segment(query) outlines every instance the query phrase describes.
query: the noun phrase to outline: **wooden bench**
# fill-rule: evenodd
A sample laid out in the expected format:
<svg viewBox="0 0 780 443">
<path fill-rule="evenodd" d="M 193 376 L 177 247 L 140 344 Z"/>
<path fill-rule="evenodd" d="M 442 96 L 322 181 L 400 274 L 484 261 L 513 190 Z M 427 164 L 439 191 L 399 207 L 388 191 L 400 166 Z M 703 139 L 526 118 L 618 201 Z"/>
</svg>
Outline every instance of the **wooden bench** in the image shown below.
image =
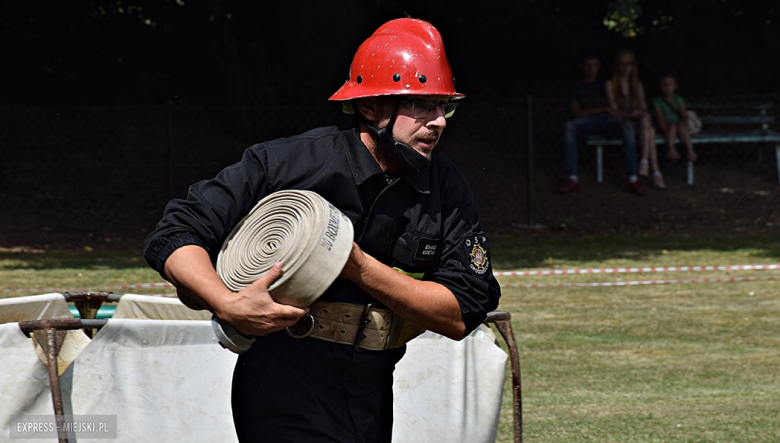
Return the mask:
<svg viewBox="0 0 780 443">
<path fill-rule="evenodd" d="M 775 106 L 769 103 L 746 105 L 729 105 L 698 103 L 690 103 L 687 108 L 696 111 L 703 125 L 702 131 L 690 137 L 694 145 L 732 143 L 730 144 L 755 143 L 774 143 L 779 183 L 780 181 L 780 132 L 770 129 L 770 124 L 775 123 L 775 117 L 767 112 Z M 622 140 L 609 138 L 601 136 L 591 136 L 586 139 L 587 146 L 595 146 L 597 151 L 597 182 L 603 182 L 603 152 L 604 146 L 622 146 Z M 687 183 L 691 186 L 694 182 L 694 162 L 687 162 Z M 656 145 L 667 144 L 663 134 L 656 134 Z M 719 129 L 725 126 L 731 129 Z M 682 143 L 678 138 L 677 143 Z"/>
</svg>

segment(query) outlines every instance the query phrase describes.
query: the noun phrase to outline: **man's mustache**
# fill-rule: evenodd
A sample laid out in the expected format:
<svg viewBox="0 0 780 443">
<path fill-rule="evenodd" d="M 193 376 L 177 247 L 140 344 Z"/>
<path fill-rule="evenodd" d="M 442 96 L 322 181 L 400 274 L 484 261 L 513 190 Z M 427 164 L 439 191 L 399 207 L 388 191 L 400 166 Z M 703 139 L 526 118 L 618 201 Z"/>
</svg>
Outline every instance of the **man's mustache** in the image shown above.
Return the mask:
<svg viewBox="0 0 780 443">
<path fill-rule="evenodd" d="M 424 134 L 418 136 L 415 138 L 419 140 L 428 139 L 438 139 L 440 134 L 439 131 L 431 131 Z"/>
</svg>

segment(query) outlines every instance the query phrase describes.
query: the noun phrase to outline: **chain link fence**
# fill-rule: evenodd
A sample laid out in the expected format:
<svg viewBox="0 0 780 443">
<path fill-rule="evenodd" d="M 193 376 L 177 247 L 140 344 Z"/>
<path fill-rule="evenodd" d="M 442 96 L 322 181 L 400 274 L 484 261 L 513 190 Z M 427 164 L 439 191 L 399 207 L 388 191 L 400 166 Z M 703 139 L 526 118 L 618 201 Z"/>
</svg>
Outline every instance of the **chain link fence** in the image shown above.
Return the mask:
<svg viewBox="0 0 780 443">
<path fill-rule="evenodd" d="M 188 184 L 213 176 L 222 168 L 240 159 L 243 150 L 255 143 L 296 134 L 321 125 L 351 126 L 353 117 L 341 114 L 337 102 L 320 106 L 256 107 L 207 107 L 175 105 L 73 108 L 0 108 L 0 229 L 31 229 L 65 228 L 76 231 L 106 228 L 134 232 L 150 230 L 159 217 L 168 198 L 185 196 Z M 610 207 L 609 199 L 626 199 L 624 154 L 618 145 L 604 147 L 604 182 L 596 183 L 596 149 L 581 143 L 579 150 L 579 172 L 583 189 L 575 202 L 555 194 L 564 177 L 563 139 L 568 105 L 564 99 L 530 98 L 489 103 L 462 103 L 446 130 L 439 147 L 460 167 L 476 195 L 485 225 L 494 230 L 510 229 L 514 226 L 539 222 L 553 228 L 569 222 L 568 213 L 590 211 L 595 231 L 609 225 L 641 224 L 647 217 L 630 218 L 618 211 L 596 210 L 595 206 Z M 685 185 L 686 163 L 667 160 L 665 144 L 658 145 L 660 165 L 669 186 L 663 198 L 673 202 L 676 194 L 729 194 L 729 190 L 749 186 L 770 194 L 778 189 L 778 143 L 725 142 L 696 145 L 695 185 Z M 773 134 L 778 128 L 778 101 L 776 96 L 687 98 L 688 108 L 697 111 L 704 123 L 703 132 L 738 135 Z M 630 212 L 643 211 L 641 203 Z M 598 200 L 598 204 L 587 203 L 589 198 Z"/>
</svg>

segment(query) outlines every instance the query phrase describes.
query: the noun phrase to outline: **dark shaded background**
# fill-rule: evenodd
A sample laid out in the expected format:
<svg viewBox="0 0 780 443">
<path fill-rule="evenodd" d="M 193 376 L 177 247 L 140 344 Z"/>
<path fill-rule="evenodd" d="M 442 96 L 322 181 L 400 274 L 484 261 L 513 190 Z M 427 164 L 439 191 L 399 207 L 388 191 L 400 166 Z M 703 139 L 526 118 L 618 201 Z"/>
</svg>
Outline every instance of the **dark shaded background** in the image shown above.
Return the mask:
<svg viewBox="0 0 780 443">
<path fill-rule="evenodd" d="M 566 116 L 565 85 L 577 78 L 576 61 L 585 49 L 602 53 L 603 77 L 609 75 L 613 55 L 621 48 L 634 48 L 649 97 L 655 94 L 658 76 L 672 70 L 680 76 L 683 97 L 707 104 L 737 104 L 749 113 L 755 104 L 777 104 L 780 45 L 780 7 L 769 1 L 740 2 L 731 0 L 641 1 L 640 33 L 632 39 L 607 29 L 602 22 L 614 0 L 432 1 L 342 0 L 278 2 L 195 0 L 90 0 L 68 3 L 30 0 L 2 3 L 0 14 L 0 246 L 23 244 L 57 248 L 127 241 L 137 246 L 157 221 L 168 198 L 183 195 L 189 182 L 209 177 L 238 158 L 252 143 L 295 134 L 319 125 L 346 123 L 337 106 L 326 99 L 345 81 L 354 49 L 386 20 L 408 16 L 429 20 L 441 31 L 460 91 L 467 93 L 441 144 L 466 176 L 475 192 L 487 230 L 521 237 L 528 232 L 516 226 L 528 222 L 527 191 L 535 190 L 535 221 L 550 228 L 545 232 L 603 233 L 631 231 L 761 231 L 780 228 L 780 205 L 773 146 L 731 145 L 704 147 L 700 152 L 695 186 L 686 186 L 684 165 L 661 161 L 669 189 L 638 200 L 626 192 L 619 149 L 608 151 L 605 183 L 594 183 L 594 152 L 583 148 L 580 161 L 583 190 L 575 196 L 554 195 L 562 172 L 562 130 Z M 527 155 L 529 133 L 533 134 L 536 164 L 529 187 Z"/>
<path fill-rule="evenodd" d="M 661 73 L 676 71 L 688 96 L 777 92 L 780 54 L 780 7 L 773 1 L 697 0 L 641 0 L 640 35 L 631 39 L 606 29 L 602 22 L 612 3 L 608 0 L 530 0 L 479 2 L 460 0 L 401 1 L 397 0 L 261 1 L 217 0 L 91 0 L 72 2 L 20 0 L 0 6 L 0 82 L 3 86 L 0 104 L 104 105 L 177 103 L 194 104 L 315 104 L 327 98 L 345 80 L 354 50 L 372 31 L 388 19 L 409 16 L 430 21 L 442 32 L 459 87 L 473 101 L 560 95 L 564 85 L 576 77 L 575 65 L 578 54 L 587 47 L 599 51 L 607 69 L 616 50 L 628 46 L 638 53 L 641 76 L 653 91 Z"/>
</svg>

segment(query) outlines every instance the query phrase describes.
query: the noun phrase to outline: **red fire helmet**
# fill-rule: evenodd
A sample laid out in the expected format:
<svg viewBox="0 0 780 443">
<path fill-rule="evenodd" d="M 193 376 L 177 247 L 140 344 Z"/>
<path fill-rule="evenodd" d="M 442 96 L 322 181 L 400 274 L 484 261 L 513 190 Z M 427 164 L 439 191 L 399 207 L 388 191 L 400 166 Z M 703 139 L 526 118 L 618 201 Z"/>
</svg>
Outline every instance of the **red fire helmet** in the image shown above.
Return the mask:
<svg viewBox="0 0 780 443">
<path fill-rule="evenodd" d="M 440 34 L 430 23 L 415 19 L 403 18 L 390 21 L 379 28 L 358 48 L 351 65 L 348 81 L 328 100 L 340 101 L 373 96 L 402 95 L 428 95 L 445 96 L 457 99 L 465 96 L 455 91 L 454 80 Z"/>
</svg>

